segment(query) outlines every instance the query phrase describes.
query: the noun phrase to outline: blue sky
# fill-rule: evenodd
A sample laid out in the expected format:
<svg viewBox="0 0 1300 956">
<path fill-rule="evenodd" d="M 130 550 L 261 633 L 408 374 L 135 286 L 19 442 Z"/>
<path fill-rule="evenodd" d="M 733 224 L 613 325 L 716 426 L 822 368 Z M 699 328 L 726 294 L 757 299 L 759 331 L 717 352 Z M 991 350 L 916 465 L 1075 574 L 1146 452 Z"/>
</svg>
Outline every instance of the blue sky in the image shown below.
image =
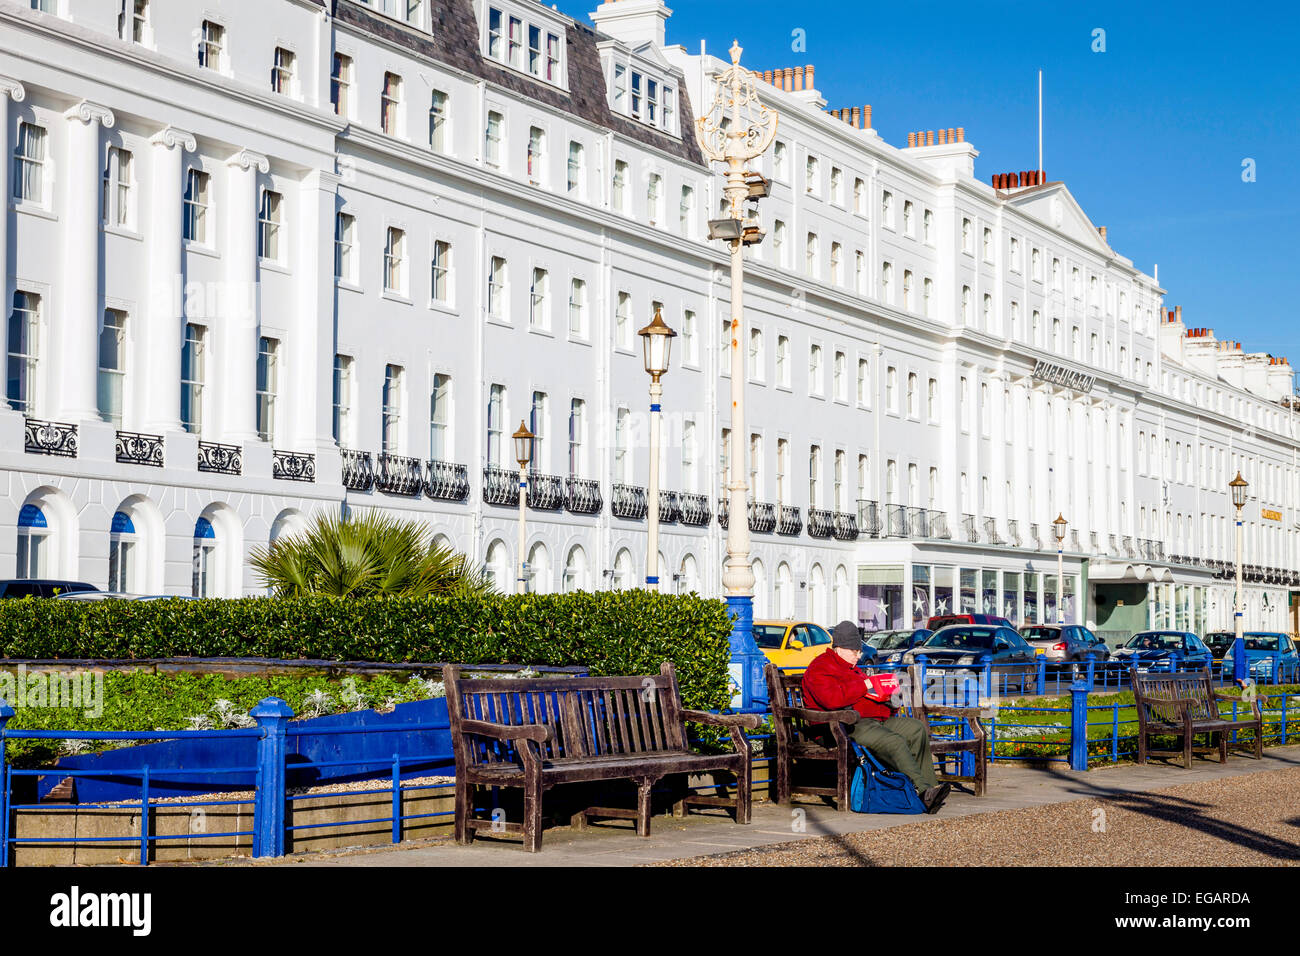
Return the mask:
<svg viewBox="0 0 1300 956">
<path fill-rule="evenodd" d="M 1286 354 L 1300 368 L 1300 243 L 1296 227 L 1300 204 L 1300 10 L 1282 3 L 1020 3 L 862 3 L 845 0 L 748 0 L 734 5 L 713 0 L 677 0 L 667 40 L 722 56 L 736 37 L 745 49 L 743 64 L 755 69 L 815 64 L 818 87 L 832 108 L 872 103 L 875 127 L 888 142 L 905 146 L 907 131 L 963 126 L 978 151 L 975 174 L 985 182 L 994 173 L 1035 168 L 1037 159 L 1037 70 L 1044 70 L 1045 168 L 1050 179 L 1063 179 L 1095 225 L 1106 225 L 1111 246 L 1149 274 L 1157 262 L 1168 308 L 1181 304 L 1189 326 L 1214 328 L 1219 338 L 1238 338 L 1248 350 Z M 564 12 L 584 19 L 597 4 L 562 0 Z M 1254 159 L 1256 181 L 1242 182 L 1242 162 Z M 806 52 L 791 51 L 796 29 L 806 35 Z M 1093 52 L 1095 29 L 1105 30 L 1105 52 Z M 743 10 L 744 24 L 726 11 Z"/>
</svg>

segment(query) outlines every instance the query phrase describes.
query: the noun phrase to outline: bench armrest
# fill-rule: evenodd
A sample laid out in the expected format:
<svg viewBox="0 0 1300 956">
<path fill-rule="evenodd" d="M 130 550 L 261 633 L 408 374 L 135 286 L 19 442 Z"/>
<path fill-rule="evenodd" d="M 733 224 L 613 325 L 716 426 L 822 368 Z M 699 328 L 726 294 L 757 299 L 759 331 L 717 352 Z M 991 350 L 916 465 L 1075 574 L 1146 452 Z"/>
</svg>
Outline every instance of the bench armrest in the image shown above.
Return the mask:
<svg viewBox="0 0 1300 956">
<path fill-rule="evenodd" d="M 549 736 L 549 730 L 543 725 L 506 725 L 476 720 L 463 720 L 459 723 L 458 732 L 488 737 L 501 740 L 529 740 L 539 743 L 545 742 Z"/>
<path fill-rule="evenodd" d="M 800 718 L 811 723 L 846 724 L 853 725 L 860 719 L 860 715 L 851 708 L 833 711 L 823 711 L 804 708 L 789 707 L 784 709 L 786 714 Z"/>
<path fill-rule="evenodd" d="M 758 714 L 716 714 L 711 712 L 687 709 L 683 709 L 681 715 L 684 720 L 704 724 L 727 727 L 738 727 L 752 730 L 758 728 L 763 721 Z"/>
<path fill-rule="evenodd" d="M 1255 717 L 1262 719 L 1262 714 L 1258 695 L 1248 701 L 1239 695 L 1231 694 L 1221 691 L 1214 690 L 1212 693 L 1214 702 L 1232 702 L 1250 705 L 1250 710 Z"/>
</svg>

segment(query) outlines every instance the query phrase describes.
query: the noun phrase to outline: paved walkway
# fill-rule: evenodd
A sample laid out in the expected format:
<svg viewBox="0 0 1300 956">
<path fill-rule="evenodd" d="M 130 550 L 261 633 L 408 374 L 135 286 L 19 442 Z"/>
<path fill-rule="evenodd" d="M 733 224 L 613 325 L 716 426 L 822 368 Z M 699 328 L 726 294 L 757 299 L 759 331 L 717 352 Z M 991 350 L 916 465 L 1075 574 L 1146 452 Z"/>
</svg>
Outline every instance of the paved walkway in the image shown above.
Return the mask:
<svg viewBox="0 0 1300 956">
<path fill-rule="evenodd" d="M 936 817 L 838 813 L 828 806 L 810 802 L 793 809 L 755 801 L 751 825 L 738 826 L 720 812 L 693 812 L 683 821 L 660 815 L 652 820 L 652 836 L 641 840 L 632 832 L 630 820 L 593 824 L 586 832 L 562 828 L 545 830 L 542 853 L 526 854 L 515 839 L 480 837 L 468 848 L 445 841 L 401 847 L 302 855 L 253 865 L 378 866 L 627 866 L 731 852 L 795 841 L 896 827 L 936 819 L 950 819 L 1004 810 L 1162 790 L 1181 785 L 1276 770 L 1300 768 L 1300 746 L 1266 749 L 1263 762 L 1234 755 L 1226 765 L 1203 759 L 1195 760 L 1191 769 L 1159 763 L 1141 767 L 1129 765 L 1073 773 L 1063 763 L 1037 768 L 993 766 L 987 796 L 980 798 L 955 790 Z"/>
</svg>

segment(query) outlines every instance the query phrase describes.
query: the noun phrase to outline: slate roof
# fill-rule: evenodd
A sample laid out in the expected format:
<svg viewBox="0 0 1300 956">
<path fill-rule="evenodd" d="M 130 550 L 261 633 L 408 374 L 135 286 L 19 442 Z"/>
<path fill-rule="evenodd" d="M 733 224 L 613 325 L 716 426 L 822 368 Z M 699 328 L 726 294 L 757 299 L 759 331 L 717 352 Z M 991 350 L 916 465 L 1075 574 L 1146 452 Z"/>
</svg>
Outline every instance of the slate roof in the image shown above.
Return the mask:
<svg viewBox="0 0 1300 956">
<path fill-rule="evenodd" d="M 513 91 L 522 98 L 534 100 L 702 167 L 703 157 L 693 134 L 694 116 L 687 89 L 679 83 L 678 94 L 679 125 L 686 135 L 679 139 L 611 111 L 597 43 L 607 38 L 585 25 L 571 22 L 567 31 L 569 93 L 502 67 L 481 55 L 479 30 L 471 0 L 432 0 L 431 13 L 432 35 L 400 24 L 347 0 L 329 0 L 335 20 L 406 48 L 419 55 L 450 66 Z"/>
</svg>

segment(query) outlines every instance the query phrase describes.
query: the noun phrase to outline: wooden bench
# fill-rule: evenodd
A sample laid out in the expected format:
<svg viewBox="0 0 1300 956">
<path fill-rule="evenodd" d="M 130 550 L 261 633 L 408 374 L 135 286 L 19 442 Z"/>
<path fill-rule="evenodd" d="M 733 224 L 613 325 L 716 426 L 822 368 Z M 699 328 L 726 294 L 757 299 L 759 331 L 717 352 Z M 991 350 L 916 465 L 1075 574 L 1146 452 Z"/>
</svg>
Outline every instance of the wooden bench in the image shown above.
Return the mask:
<svg viewBox="0 0 1300 956">
<path fill-rule="evenodd" d="M 838 811 L 849 810 L 849 788 L 855 764 L 850 760 L 849 729 L 860 717 L 855 710 L 821 711 L 804 707 L 802 684 L 803 674 L 783 671 L 775 665 L 767 664 L 766 675 L 777 743 L 776 767 L 777 803 L 789 804 L 793 794 L 833 797 Z M 962 753 L 972 753 L 975 764 L 975 774 L 967 776 L 939 772 L 940 780 L 971 783 L 977 796 L 985 794 L 987 773 L 986 737 L 977 708 L 960 708 L 926 704 L 919 688 L 919 668 L 909 669 L 909 679 L 914 690 L 910 708 L 912 716 L 927 720 L 930 716 L 953 717 L 966 722 L 971 739 L 940 737 L 931 739 L 932 755 L 959 758 Z M 798 762 L 835 763 L 836 783 L 835 788 L 793 784 L 794 765 Z"/>
<path fill-rule="evenodd" d="M 1247 702 L 1240 697 L 1214 689 L 1209 669 L 1191 673 L 1140 673 L 1134 668 L 1130 676 L 1138 719 L 1138 764 L 1145 764 L 1149 756 L 1183 756 L 1183 767 L 1190 768 L 1193 752 L 1211 753 L 1217 750 L 1221 764 L 1227 761 L 1230 732 L 1246 729 L 1253 730 L 1253 757 L 1262 760 L 1262 716 L 1258 699 L 1249 700 L 1252 716 L 1247 720 L 1222 716 L 1219 707 L 1221 701 Z M 1148 747 L 1148 737 L 1156 734 L 1182 738 L 1182 750 L 1155 750 Z M 1195 737 L 1202 733 L 1209 735 L 1209 747 L 1195 747 Z M 1216 733 L 1218 737 L 1217 749 L 1212 741 Z"/>
<path fill-rule="evenodd" d="M 683 708 L 673 665 L 665 661 L 659 674 L 646 676 L 520 679 L 463 679 L 455 665 L 444 669 L 455 763 L 455 837 L 459 844 L 471 844 L 477 829 L 522 833 L 525 849 L 534 853 L 541 847 L 543 794 L 558 784 L 627 779 L 638 784 L 637 808 L 588 807 L 571 814 L 572 825 L 583 828 L 590 817 L 634 818 L 639 836 L 650 835 L 651 787 L 668 774 L 730 771 L 736 778 L 736 797 L 689 795 L 675 801 L 674 815 L 683 815 L 688 806 L 724 806 L 734 810 L 737 823 L 749 824 L 751 803 L 751 756 L 743 729 L 760 726 L 757 715 L 720 715 Z M 523 790 L 523 822 L 507 822 L 475 816 L 473 799 L 478 786 L 516 788 Z M 726 728 L 730 733 L 733 751 L 719 754 L 697 754 L 688 747 L 686 721 Z"/>
</svg>

